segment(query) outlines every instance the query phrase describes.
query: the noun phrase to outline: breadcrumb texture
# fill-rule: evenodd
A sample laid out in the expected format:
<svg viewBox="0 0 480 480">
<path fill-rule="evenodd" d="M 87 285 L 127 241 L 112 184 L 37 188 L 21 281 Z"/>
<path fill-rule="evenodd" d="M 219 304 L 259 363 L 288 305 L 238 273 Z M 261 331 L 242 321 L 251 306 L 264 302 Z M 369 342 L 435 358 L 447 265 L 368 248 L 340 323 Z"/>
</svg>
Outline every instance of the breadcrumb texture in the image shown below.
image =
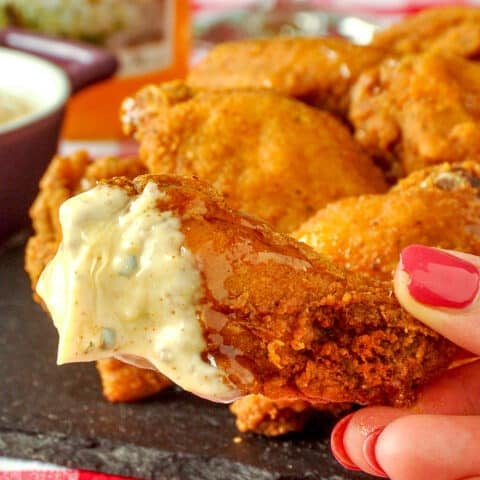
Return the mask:
<svg viewBox="0 0 480 480">
<path fill-rule="evenodd" d="M 209 183 L 224 196 L 231 207 L 248 212 L 267 221 L 277 230 L 285 232 L 291 231 L 329 202 L 345 196 L 383 192 L 387 187 L 383 175 L 339 121 L 329 114 L 268 90 L 202 91 L 194 90 L 179 81 L 156 86 L 151 84 L 123 103 L 122 118 L 125 133 L 134 135 L 140 143 L 140 157 L 151 173 L 195 176 Z"/>
<path fill-rule="evenodd" d="M 223 43 L 213 48 L 203 60 L 192 69 L 187 79 L 188 84 L 196 88 L 210 89 L 269 88 L 288 96 L 294 97 L 344 118 L 348 110 L 349 92 L 351 86 L 362 71 L 380 62 L 384 55 L 384 50 L 375 47 L 355 45 L 342 38 L 330 37 L 316 38 L 276 37 L 268 39 L 257 39 Z"/>
<path fill-rule="evenodd" d="M 475 7 L 457 6 L 447 6 L 427 9 L 387 28 L 376 33 L 370 45 L 385 50 L 391 54 L 398 55 L 418 53 L 428 50 L 458 55 L 467 58 L 477 59 L 480 54 L 480 9 Z"/>
<path fill-rule="evenodd" d="M 410 244 L 420 244 L 480 255 L 480 165 L 472 162 L 466 162 L 459 164 L 444 164 L 417 171 L 402 180 L 385 195 L 368 195 L 340 200 L 325 207 L 293 233 L 294 237 L 308 244 L 317 251 L 326 255 L 336 263 L 344 266 L 349 270 L 363 272 L 381 279 L 390 280 L 398 262 L 401 250 Z"/>
<path fill-rule="evenodd" d="M 113 358 L 109 359 L 103 359 L 96 362 L 97 368 L 101 379 L 103 394 L 110 402 L 129 402 L 138 400 L 155 394 L 171 386 L 172 382 L 169 379 L 155 371 L 146 369 L 142 369 Z"/>
<path fill-rule="evenodd" d="M 280 436 L 295 431 L 301 431 L 304 427 L 306 423 L 316 411 L 327 411 L 333 415 L 339 415 L 348 411 L 352 406 L 348 404 L 326 404 L 312 405 L 311 403 L 301 400 L 273 400 L 258 394 L 254 394 L 242 398 L 234 402 L 230 407 L 231 412 L 236 416 L 236 425 L 240 432 L 253 432 L 267 436 Z"/>
<path fill-rule="evenodd" d="M 155 182 L 164 194 L 157 204 L 160 211 L 170 211 L 180 218 L 186 246 L 192 253 L 204 279 L 204 303 L 202 322 L 206 344 L 206 354 L 210 354 L 243 394 L 259 393 L 276 400 L 304 400 L 314 403 L 343 403 L 407 405 L 415 398 L 415 388 L 447 369 L 458 348 L 416 320 L 400 307 L 391 290 L 391 285 L 368 276 L 345 271 L 306 245 L 286 235 L 274 232 L 267 224 L 227 207 L 223 199 L 208 185 L 198 180 L 169 176 L 143 175 L 132 182 L 125 178 L 118 178 L 104 183 L 122 187 L 131 194 L 140 193 L 148 182 Z"/>
<path fill-rule="evenodd" d="M 402 249 L 411 244 L 422 244 L 480 255 L 480 166 L 472 161 L 459 164 L 444 164 L 417 171 L 402 180 L 386 194 L 354 197 L 340 200 L 325 207 L 292 234 L 295 237 L 349 270 L 362 272 L 386 281 L 391 279 Z M 322 407 L 299 401 L 275 401 L 259 395 L 243 397 L 232 405 L 231 410 L 236 416 L 238 429 L 272 436 L 300 430 L 315 410 Z M 328 405 L 323 407 L 334 414 L 336 409 Z"/>
<path fill-rule="evenodd" d="M 399 60 L 389 59 L 361 75 L 352 90 L 350 119 L 355 129 L 355 137 L 385 168 L 389 169 L 393 177 L 399 177 L 421 168 L 444 162 L 478 161 L 480 154 L 480 65 L 457 56 L 430 51 L 416 56 L 406 56 Z"/>
</svg>

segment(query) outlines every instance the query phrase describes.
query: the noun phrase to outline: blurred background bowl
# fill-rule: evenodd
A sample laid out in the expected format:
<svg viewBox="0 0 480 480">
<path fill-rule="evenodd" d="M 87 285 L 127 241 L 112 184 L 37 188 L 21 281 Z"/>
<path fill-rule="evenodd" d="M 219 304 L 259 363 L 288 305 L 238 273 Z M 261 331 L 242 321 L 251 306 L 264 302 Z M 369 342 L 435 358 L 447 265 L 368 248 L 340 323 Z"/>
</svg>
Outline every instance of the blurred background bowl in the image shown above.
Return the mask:
<svg viewBox="0 0 480 480">
<path fill-rule="evenodd" d="M 4 241 L 12 234 L 28 224 L 28 210 L 38 190 L 39 179 L 56 151 L 66 104 L 71 94 L 88 85 L 111 76 L 117 68 L 117 62 L 114 56 L 105 50 L 91 47 L 81 43 L 62 40 L 18 29 L 9 28 L 0 31 L 0 44 L 9 48 L 0 48 L 0 114 L 2 110 L 2 101 L 16 100 L 26 107 L 26 112 L 15 118 L 0 123 L 0 241 Z"/>
</svg>

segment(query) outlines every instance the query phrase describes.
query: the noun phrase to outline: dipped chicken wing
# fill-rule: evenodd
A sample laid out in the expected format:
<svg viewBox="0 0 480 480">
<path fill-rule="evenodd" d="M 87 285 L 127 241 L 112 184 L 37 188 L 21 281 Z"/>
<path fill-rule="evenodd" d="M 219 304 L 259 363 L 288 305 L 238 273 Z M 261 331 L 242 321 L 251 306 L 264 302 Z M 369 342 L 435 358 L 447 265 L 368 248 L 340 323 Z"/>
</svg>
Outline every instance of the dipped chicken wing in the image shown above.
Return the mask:
<svg viewBox="0 0 480 480">
<path fill-rule="evenodd" d="M 458 55 L 467 58 L 478 58 L 480 54 L 480 8 L 465 6 L 450 6 L 446 7 L 432 8 L 423 11 L 376 33 L 372 41 L 371 46 L 382 49 L 396 56 L 419 53 L 428 50 Z"/>
<path fill-rule="evenodd" d="M 331 115 L 267 90 L 222 91 L 218 92 L 196 91 L 178 81 L 160 86 L 147 86 L 123 104 L 123 124 L 125 133 L 134 135 L 140 143 L 140 156 L 151 173 L 173 174 L 198 177 L 214 186 L 224 196 L 231 207 L 251 213 L 267 221 L 277 230 L 285 232 L 293 230 L 320 208 L 329 202 L 345 196 L 386 191 L 386 184 L 381 172 L 353 139 L 347 129 Z"/>
<path fill-rule="evenodd" d="M 423 167 L 442 162 L 457 162 L 471 159 L 478 161 L 480 153 L 480 64 L 454 56 L 429 52 L 418 56 L 409 56 L 397 61 L 390 59 L 360 76 L 352 91 L 350 118 L 355 128 L 355 137 L 371 154 L 383 163 L 398 177 Z"/>
<path fill-rule="evenodd" d="M 466 162 L 461 164 L 445 164 L 413 172 L 385 195 L 368 195 L 343 199 L 329 205 L 320 211 L 293 233 L 294 237 L 306 243 L 320 253 L 325 255 L 348 270 L 362 272 L 387 281 L 391 279 L 402 249 L 411 244 L 421 244 L 480 255 L 480 165 L 472 162 Z M 238 428 L 242 431 L 252 431 L 266 435 L 279 435 L 300 429 L 315 409 L 327 409 L 334 412 L 332 406 L 313 405 L 307 402 L 285 401 L 280 402 L 257 395 L 243 398 L 232 404 L 231 410 L 236 415 Z"/>
<path fill-rule="evenodd" d="M 83 150 L 68 156 L 58 156 L 53 159 L 40 183 L 40 191 L 30 211 L 35 234 L 29 239 L 26 249 L 25 267 L 30 277 L 34 292 L 40 274 L 55 255 L 62 238 L 58 214 L 59 207 L 64 201 L 76 194 L 94 186 L 98 180 L 120 175 L 132 178 L 146 171 L 144 166 L 135 158 L 119 158 L 107 157 L 95 161 Z M 100 373 L 104 396 L 111 401 L 130 401 L 155 393 L 172 384 L 167 378 L 157 372 L 137 368 L 114 359 L 103 359 L 96 364 Z M 36 301 L 41 300 L 34 294 Z"/>
<path fill-rule="evenodd" d="M 362 71 L 378 63 L 384 56 L 383 50 L 372 47 L 354 45 L 345 39 L 333 37 L 313 38 L 275 37 L 277 38 L 246 40 L 221 44 L 215 47 L 190 73 L 187 80 L 188 84 L 196 88 L 214 89 L 269 88 L 288 96 L 294 97 L 335 114 L 345 117 L 348 110 L 350 87 Z"/>
<path fill-rule="evenodd" d="M 62 247 L 40 277 L 36 289 L 47 305 L 59 332 L 58 362 L 87 361 L 114 356 L 157 369 L 186 390 L 217 401 L 227 401 L 251 393 L 261 393 L 272 399 L 298 399 L 316 403 L 347 402 L 404 405 L 413 399 L 415 388 L 445 370 L 458 348 L 417 321 L 399 306 L 388 283 L 341 269 L 303 243 L 273 231 L 263 222 L 228 208 L 221 197 L 206 184 L 197 180 L 168 176 L 145 175 L 131 181 L 126 178 L 113 179 L 67 201 L 61 206 Z"/>
<path fill-rule="evenodd" d="M 30 215 L 34 232 L 27 245 L 25 266 L 34 288 L 39 277 L 45 266 L 52 258 L 61 240 L 61 229 L 58 217 L 58 209 L 63 202 L 75 194 L 93 187 L 98 180 L 115 176 L 125 176 L 132 178 L 146 172 L 145 168 L 136 158 L 122 158 L 106 157 L 95 161 L 84 151 L 78 151 L 69 156 L 58 156 L 53 159 L 40 182 L 40 190 L 30 210 Z"/>
</svg>

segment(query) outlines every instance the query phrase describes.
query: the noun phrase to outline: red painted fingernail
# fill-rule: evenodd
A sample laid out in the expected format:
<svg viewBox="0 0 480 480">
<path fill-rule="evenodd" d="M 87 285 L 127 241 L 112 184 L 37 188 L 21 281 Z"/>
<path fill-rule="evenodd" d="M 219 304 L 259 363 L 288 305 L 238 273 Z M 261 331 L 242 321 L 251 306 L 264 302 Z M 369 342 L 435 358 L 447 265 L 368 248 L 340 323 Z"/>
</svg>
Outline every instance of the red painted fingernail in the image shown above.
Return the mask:
<svg viewBox="0 0 480 480">
<path fill-rule="evenodd" d="M 411 295 L 418 301 L 424 304 L 439 307 L 464 308 L 474 300 L 479 290 L 480 277 L 478 268 L 470 263 L 453 255 L 434 248 L 417 245 L 413 245 L 404 249 L 401 254 L 401 266 L 410 277 L 408 288 Z"/>
<path fill-rule="evenodd" d="M 334 456 L 337 461 L 344 467 L 351 470 L 359 471 L 360 469 L 352 462 L 347 453 L 344 446 L 344 434 L 347 427 L 354 413 L 348 415 L 338 422 L 337 423 L 332 431 L 331 436 L 331 449 Z"/>
<path fill-rule="evenodd" d="M 376 475 L 384 478 L 388 478 L 388 476 L 377 462 L 375 450 L 377 441 L 379 436 L 382 432 L 384 428 L 383 427 L 375 430 L 368 434 L 363 443 L 362 450 L 363 455 L 366 462 L 374 473 Z"/>
</svg>

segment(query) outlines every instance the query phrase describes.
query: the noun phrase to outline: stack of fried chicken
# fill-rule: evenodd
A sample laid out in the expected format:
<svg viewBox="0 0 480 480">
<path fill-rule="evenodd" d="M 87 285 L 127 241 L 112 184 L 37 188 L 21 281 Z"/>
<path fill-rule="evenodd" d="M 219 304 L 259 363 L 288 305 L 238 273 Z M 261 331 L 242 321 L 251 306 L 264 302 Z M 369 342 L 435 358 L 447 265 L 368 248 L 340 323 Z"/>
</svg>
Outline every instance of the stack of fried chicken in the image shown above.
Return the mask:
<svg viewBox="0 0 480 480">
<path fill-rule="evenodd" d="M 106 158 L 93 160 L 84 152 L 55 157 L 40 183 L 40 192 L 31 210 L 35 234 L 28 242 L 25 265 L 34 286 L 62 240 L 57 210 L 63 201 L 101 181 L 120 176 L 132 179 L 144 173 L 196 177 L 216 189 L 231 209 L 246 212 L 263 220 L 271 231 L 289 235 L 295 244 L 301 241 L 348 272 L 358 272 L 359 278 L 373 278 L 387 291 L 402 248 L 417 243 L 480 255 L 480 153 L 480 71 L 480 8 L 447 7 L 428 10 L 376 34 L 369 46 L 356 46 L 340 38 L 276 38 L 220 44 L 182 81 L 147 86 L 123 102 L 121 119 L 125 133 L 134 137 L 140 144 L 139 158 Z M 400 318 L 398 330 L 389 330 L 388 308 L 378 307 L 386 321 L 384 344 L 374 339 L 382 334 L 378 327 L 354 325 L 363 353 L 355 368 L 375 355 L 376 366 L 364 374 L 364 378 L 379 376 L 379 363 L 384 367 L 378 395 L 361 393 L 366 384 L 353 383 L 354 373 L 342 369 L 342 383 L 332 387 L 329 402 L 259 395 L 247 395 L 231 405 L 239 429 L 274 436 L 301 429 L 315 410 L 342 411 L 352 402 L 404 404 L 412 399 L 412 390 L 449 366 L 456 352 L 448 343 Z M 146 397 L 171 386 L 171 382 L 159 373 L 110 359 L 97 362 L 105 397 L 112 402 L 131 401 Z M 268 360 L 281 368 L 283 358 L 293 358 L 312 328 L 306 319 L 296 318 L 289 346 L 279 340 L 268 343 Z M 340 350 L 334 332 L 328 348 L 323 344 L 323 353 L 333 371 L 352 353 Z M 396 342 L 410 354 L 405 357 L 392 345 Z M 402 385 L 389 397 L 396 380 Z"/>
</svg>

